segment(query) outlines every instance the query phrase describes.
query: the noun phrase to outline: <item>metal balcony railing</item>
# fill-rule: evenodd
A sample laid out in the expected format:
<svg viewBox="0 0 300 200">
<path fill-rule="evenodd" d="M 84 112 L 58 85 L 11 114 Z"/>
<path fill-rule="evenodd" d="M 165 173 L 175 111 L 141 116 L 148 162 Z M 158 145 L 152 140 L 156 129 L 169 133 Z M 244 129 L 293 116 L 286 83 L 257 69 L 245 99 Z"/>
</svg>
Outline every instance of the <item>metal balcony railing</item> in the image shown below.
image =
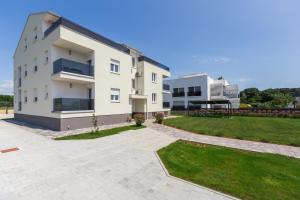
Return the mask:
<svg viewBox="0 0 300 200">
<path fill-rule="evenodd" d="M 65 58 L 61 58 L 53 62 L 53 73 L 66 72 L 83 75 L 90 76 L 94 76 L 93 66 L 70 60 L 64 59 Z"/>
<path fill-rule="evenodd" d="M 71 98 L 55 98 L 54 100 L 53 98 L 54 111 L 73 111 L 90 110 L 94 110 L 94 99 L 89 99 Z"/>
</svg>

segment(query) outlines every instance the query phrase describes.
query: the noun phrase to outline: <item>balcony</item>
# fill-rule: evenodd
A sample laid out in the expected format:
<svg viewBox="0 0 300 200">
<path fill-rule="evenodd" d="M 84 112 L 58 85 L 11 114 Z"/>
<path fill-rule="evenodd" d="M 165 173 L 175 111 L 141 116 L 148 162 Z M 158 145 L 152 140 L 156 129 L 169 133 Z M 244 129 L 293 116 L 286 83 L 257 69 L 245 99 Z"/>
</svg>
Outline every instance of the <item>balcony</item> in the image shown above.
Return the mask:
<svg viewBox="0 0 300 200">
<path fill-rule="evenodd" d="M 187 93 L 187 96 L 201 96 L 201 91 L 191 91 Z"/>
<path fill-rule="evenodd" d="M 65 81 L 84 82 L 94 82 L 94 75 L 93 66 L 86 64 L 61 58 L 61 59 L 56 60 L 53 64 L 53 72 L 52 79 L 57 80 Z"/>
<path fill-rule="evenodd" d="M 166 84 L 163 84 L 163 92 L 168 93 L 170 93 L 170 85 Z"/>
<path fill-rule="evenodd" d="M 147 95 L 145 95 L 142 89 L 136 89 L 138 90 L 134 90 L 133 93 L 134 94 L 130 94 L 130 98 L 133 99 L 147 99 Z"/>
<path fill-rule="evenodd" d="M 172 96 L 175 97 L 184 97 L 185 95 L 185 93 L 183 92 L 179 92 L 177 93 L 173 93 Z"/>
<path fill-rule="evenodd" d="M 78 62 L 65 59 L 62 58 L 57 60 L 53 63 L 53 73 L 55 74 L 61 72 L 65 72 L 82 75 L 87 76 L 94 76 L 93 69 L 93 67 L 87 64 L 85 64 Z"/>
<path fill-rule="evenodd" d="M 54 112 L 67 111 L 83 111 L 94 110 L 94 99 L 88 99 L 70 98 L 57 98 L 53 99 L 53 110 Z"/>
<path fill-rule="evenodd" d="M 170 102 L 163 102 L 163 108 L 170 108 Z"/>
</svg>

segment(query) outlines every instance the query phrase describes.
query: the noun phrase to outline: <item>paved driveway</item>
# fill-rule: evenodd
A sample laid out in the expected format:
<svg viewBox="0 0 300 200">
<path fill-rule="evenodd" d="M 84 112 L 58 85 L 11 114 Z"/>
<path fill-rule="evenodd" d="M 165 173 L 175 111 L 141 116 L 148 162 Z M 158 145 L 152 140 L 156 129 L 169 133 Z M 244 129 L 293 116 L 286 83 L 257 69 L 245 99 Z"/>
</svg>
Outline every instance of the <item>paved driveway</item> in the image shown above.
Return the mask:
<svg viewBox="0 0 300 200">
<path fill-rule="evenodd" d="M 48 200 L 68 199 L 75 200 L 102 199 L 100 200 L 111 199 L 121 200 L 126 199 L 134 200 L 137 199 L 157 199 L 161 200 L 166 199 L 230 199 L 230 198 L 206 189 L 183 182 L 167 176 L 164 172 L 154 152 L 158 149 L 176 140 L 172 137 L 148 128 L 135 131 L 130 131 L 116 135 L 93 140 L 71 141 L 55 141 L 43 136 L 36 134 L 12 124 L 0 120 L 0 149 L 15 147 L 20 147 L 19 151 L 2 154 L 0 154 L 0 199 L 6 200 L 23 199 L 33 200 L 37 199 Z"/>
</svg>

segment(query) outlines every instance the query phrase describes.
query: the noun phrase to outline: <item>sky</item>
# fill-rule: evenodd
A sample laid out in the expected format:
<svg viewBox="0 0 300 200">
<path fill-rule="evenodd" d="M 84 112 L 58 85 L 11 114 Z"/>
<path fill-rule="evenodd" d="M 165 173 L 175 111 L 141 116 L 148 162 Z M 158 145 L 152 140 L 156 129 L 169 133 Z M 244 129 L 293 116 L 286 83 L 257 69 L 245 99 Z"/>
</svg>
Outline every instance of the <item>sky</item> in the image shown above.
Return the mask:
<svg viewBox="0 0 300 200">
<path fill-rule="evenodd" d="M 173 78 L 183 75 L 197 73 L 207 73 L 216 78 L 222 76 L 230 82 L 239 84 L 240 88 L 256 87 L 262 89 L 284 87 L 300 87 L 300 1 L 296 0 L 153 0 L 137 0 L 77 1 L 45 0 L 41 1 L 35 0 L 12 0 L 0 2 L 0 94 L 12 93 L 13 79 L 13 55 L 28 15 L 31 13 L 50 10 L 56 13 L 115 41 L 127 44 L 140 50 L 146 55 L 170 67 Z"/>
</svg>

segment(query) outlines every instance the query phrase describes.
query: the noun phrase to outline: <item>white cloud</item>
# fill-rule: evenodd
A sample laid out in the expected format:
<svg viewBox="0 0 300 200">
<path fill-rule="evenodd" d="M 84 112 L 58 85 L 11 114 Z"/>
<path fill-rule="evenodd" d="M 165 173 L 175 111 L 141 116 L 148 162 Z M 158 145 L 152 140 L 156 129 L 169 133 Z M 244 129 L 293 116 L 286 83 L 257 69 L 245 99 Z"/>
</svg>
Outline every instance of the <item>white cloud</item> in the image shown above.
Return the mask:
<svg viewBox="0 0 300 200">
<path fill-rule="evenodd" d="M 197 64 L 215 63 L 218 63 L 223 64 L 227 63 L 231 61 L 231 58 L 224 56 L 208 57 L 202 57 L 196 56 L 192 56 L 192 57 Z"/>
<path fill-rule="evenodd" d="M 11 80 L 5 80 L 1 82 L 0 85 L 0 94 L 13 94 L 13 81 Z"/>
<path fill-rule="evenodd" d="M 252 80 L 251 78 L 240 78 L 238 81 L 242 83 L 248 82 Z"/>
</svg>

